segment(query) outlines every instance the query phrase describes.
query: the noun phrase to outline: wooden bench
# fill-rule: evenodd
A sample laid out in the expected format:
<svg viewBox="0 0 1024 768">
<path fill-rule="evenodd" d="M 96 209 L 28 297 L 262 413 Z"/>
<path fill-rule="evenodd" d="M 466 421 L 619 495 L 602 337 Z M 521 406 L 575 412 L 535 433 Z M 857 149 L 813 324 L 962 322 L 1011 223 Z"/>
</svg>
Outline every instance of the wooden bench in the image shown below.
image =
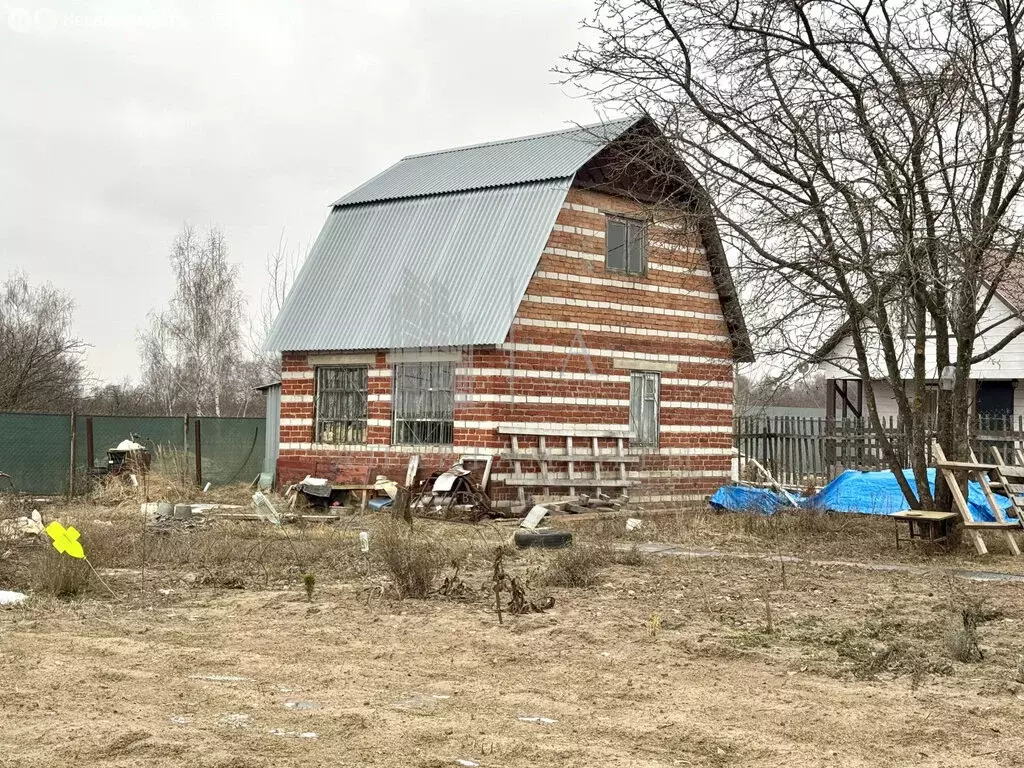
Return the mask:
<svg viewBox="0 0 1024 768">
<path fill-rule="evenodd" d="M 895 526 L 895 541 L 897 551 L 901 540 L 912 542 L 917 540 L 932 544 L 948 542 L 950 530 L 959 517 L 958 513 L 930 511 L 907 510 L 898 512 L 892 515 Z M 907 537 L 900 539 L 900 522 L 905 522 L 909 528 Z"/>
</svg>

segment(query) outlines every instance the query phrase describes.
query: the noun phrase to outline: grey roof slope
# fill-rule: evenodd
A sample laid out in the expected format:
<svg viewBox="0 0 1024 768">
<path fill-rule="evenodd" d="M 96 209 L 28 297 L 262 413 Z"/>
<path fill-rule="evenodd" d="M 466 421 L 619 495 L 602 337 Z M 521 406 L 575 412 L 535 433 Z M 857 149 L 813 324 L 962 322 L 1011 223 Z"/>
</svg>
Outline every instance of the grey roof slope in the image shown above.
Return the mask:
<svg viewBox="0 0 1024 768">
<path fill-rule="evenodd" d="M 333 210 L 303 266 L 268 337 L 266 347 L 274 351 L 384 349 L 503 343 L 572 179 L 567 179 L 337 207 Z"/>
<path fill-rule="evenodd" d="M 701 232 L 738 361 L 753 360 L 741 310 L 707 196 L 650 118 L 642 117 L 407 157 L 337 201 L 304 263 L 264 344 L 270 351 L 370 350 L 500 344 L 504 341 L 566 195 L 578 173 L 619 147 L 628 153 L 631 137 L 646 143 L 653 134 L 661 139 L 671 157 L 670 184 L 685 191 L 698 215 Z"/>
<path fill-rule="evenodd" d="M 569 177 L 605 146 L 638 122 L 642 118 L 629 118 L 611 122 L 518 138 L 407 156 L 335 202 L 335 206 L 469 190 Z"/>
</svg>

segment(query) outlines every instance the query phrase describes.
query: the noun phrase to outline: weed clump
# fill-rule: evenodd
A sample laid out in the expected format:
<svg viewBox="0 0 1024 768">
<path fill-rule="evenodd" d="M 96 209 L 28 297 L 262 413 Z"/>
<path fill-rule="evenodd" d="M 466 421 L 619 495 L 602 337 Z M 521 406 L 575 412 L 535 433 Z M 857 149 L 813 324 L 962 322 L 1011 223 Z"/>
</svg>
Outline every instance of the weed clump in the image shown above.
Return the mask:
<svg viewBox="0 0 1024 768">
<path fill-rule="evenodd" d="M 597 582 L 600 571 L 614 560 L 610 548 L 577 544 L 566 549 L 559 551 L 542 575 L 542 583 L 548 586 L 560 587 L 581 588 L 593 586 Z"/>
<path fill-rule="evenodd" d="M 51 547 L 47 547 L 33 562 L 31 582 L 35 591 L 63 598 L 73 597 L 83 594 L 89 585 L 91 575 L 89 565 L 85 560 L 73 558 L 58 552 Z"/>
<path fill-rule="evenodd" d="M 375 533 L 374 551 L 380 563 L 389 576 L 399 598 L 425 599 L 432 593 L 434 584 L 444 566 L 451 559 L 443 547 L 425 537 L 416 535 L 411 529 L 396 521 L 386 521 Z"/>
</svg>

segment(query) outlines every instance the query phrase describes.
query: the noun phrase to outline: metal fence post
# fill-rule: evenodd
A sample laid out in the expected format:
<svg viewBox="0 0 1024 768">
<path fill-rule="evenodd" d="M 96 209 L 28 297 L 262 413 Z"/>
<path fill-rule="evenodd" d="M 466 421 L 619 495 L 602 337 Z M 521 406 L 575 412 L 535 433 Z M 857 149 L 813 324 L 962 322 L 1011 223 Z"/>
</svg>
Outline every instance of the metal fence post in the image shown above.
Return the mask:
<svg viewBox="0 0 1024 768">
<path fill-rule="evenodd" d="M 76 415 L 73 408 L 70 415 L 70 464 L 68 482 L 68 496 L 73 498 L 75 491 L 76 457 Z"/>
<path fill-rule="evenodd" d="M 201 433 L 201 419 L 196 417 L 194 429 L 195 474 L 197 486 L 203 487 L 202 468 Z"/>
</svg>

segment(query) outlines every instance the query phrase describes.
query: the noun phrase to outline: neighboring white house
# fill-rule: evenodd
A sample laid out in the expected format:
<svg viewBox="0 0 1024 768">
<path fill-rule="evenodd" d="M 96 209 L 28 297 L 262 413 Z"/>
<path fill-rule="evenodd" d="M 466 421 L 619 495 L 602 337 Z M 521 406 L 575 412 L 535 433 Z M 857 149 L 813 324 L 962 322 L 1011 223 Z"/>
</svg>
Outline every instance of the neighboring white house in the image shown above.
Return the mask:
<svg viewBox="0 0 1024 768">
<path fill-rule="evenodd" d="M 1024 384 L 1024 358 L 1024 334 L 1020 334 L 990 357 L 973 365 L 971 375 L 973 390 L 971 401 L 976 414 L 991 416 L 1024 416 Z M 867 418 L 868 414 L 850 335 L 839 330 L 815 355 L 819 371 L 824 374 L 827 381 L 825 408 L 828 418 Z M 979 325 L 982 332 L 976 341 L 975 354 L 991 348 L 1024 323 L 1021 314 L 1024 303 L 1024 292 L 1000 291 L 994 296 Z M 873 384 L 878 412 L 884 421 L 897 420 L 898 412 L 891 386 L 885 380 L 885 366 L 879 353 L 871 362 Z M 939 376 L 935 363 L 935 343 L 932 335 L 926 348 L 926 363 L 930 378 L 926 387 L 926 406 L 934 413 L 938 388 Z M 904 341 L 901 362 L 904 367 L 904 379 L 912 378 L 912 338 L 901 337 Z"/>
</svg>

